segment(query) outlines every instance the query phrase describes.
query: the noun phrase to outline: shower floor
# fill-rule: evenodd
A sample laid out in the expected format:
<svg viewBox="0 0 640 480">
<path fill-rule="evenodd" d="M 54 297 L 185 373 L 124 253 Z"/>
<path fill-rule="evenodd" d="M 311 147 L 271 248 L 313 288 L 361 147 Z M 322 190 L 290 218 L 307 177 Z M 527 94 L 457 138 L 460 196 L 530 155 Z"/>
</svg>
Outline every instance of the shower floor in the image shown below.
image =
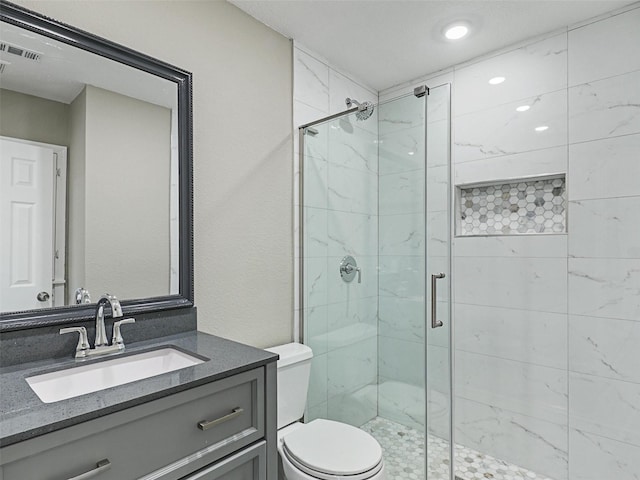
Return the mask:
<svg viewBox="0 0 640 480">
<path fill-rule="evenodd" d="M 420 431 L 377 416 L 360 428 L 376 438 L 382 447 L 385 460 L 386 480 L 424 480 L 424 444 L 423 435 Z M 488 479 L 499 480 L 554 480 L 546 476 L 542 476 L 518 466 L 514 465 L 457 444 L 455 451 L 456 478 L 460 480 L 484 480 Z M 429 463 L 428 470 L 428 480 L 448 480 L 449 464 L 448 456 L 449 452 L 449 443 L 438 437 L 429 435 L 428 440 Z"/>
</svg>

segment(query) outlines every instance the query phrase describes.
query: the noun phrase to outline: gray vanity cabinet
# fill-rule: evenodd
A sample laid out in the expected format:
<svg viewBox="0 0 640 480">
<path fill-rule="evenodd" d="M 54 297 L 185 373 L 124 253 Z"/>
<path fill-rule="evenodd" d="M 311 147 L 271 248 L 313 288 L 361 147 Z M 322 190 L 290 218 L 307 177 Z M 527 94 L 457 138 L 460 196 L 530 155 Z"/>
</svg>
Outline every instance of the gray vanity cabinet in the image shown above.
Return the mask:
<svg viewBox="0 0 640 480">
<path fill-rule="evenodd" d="M 65 480 L 69 479 L 124 480 L 142 479 L 147 480 L 265 480 L 275 478 L 267 471 L 275 471 L 275 425 L 270 424 L 275 405 L 275 393 L 266 388 L 267 376 L 271 377 L 273 366 L 268 365 L 209 383 L 6 447 L 1 450 L 0 480 Z"/>
</svg>

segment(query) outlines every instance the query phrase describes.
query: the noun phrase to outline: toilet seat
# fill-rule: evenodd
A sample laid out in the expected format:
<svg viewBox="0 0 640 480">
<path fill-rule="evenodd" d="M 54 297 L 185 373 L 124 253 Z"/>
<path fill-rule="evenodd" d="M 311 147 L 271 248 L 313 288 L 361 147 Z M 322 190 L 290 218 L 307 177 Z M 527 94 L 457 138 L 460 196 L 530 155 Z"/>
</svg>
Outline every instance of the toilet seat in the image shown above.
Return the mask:
<svg viewBox="0 0 640 480">
<path fill-rule="evenodd" d="M 334 480 L 347 477 L 351 480 L 361 480 L 370 479 L 383 469 L 382 450 L 377 441 L 367 433 L 355 427 L 338 422 L 321 419 L 317 419 L 284 436 L 282 444 L 282 452 L 290 463 L 301 471 L 315 478 L 326 480 Z"/>
</svg>

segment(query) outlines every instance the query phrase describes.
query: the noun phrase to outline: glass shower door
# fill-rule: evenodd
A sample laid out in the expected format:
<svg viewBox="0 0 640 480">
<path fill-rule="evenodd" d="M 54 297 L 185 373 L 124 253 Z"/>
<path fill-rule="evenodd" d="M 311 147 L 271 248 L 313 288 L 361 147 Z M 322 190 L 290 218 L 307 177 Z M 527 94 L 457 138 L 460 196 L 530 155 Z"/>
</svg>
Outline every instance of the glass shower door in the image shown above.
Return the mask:
<svg viewBox="0 0 640 480">
<path fill-rule="evenodd" d="M 450 479 L 451 382 L 449 301 L 450 243 L 449 210 L 449 89 L 447 85 L 431 90 L 428 96 L 407 96 L 379 105 L 379 366 L 378 419 L 383 433 L 381 443 L 388 442 L 385 458 L 389 479 L 419 478 L 446 480 Z M 437 294 L 432 304 L 432 290 Z"/>
<path fill-rule="evenodd" d="M 449 85 L 432 89 L 429 95 L 409 95 L 377 105 L 373 115 L 363 119 L 353 112 L 331 116 L 300 128 L 301 172 L 301 266 L 300 283 L 304 341 L 314 352 L 305 421 L 322 418 L 348 423 L 370 433 L 382 444 L 387 480 L 425 479 L 450 480 L 451 388 L 449 289 L 450 258 L 449 117 Z"/>
<path fill-rule="evenodd" d="M 450 138 L 450 88 L 447 84 L 430 90 L 426 107 L 426 199 L 425 203 L 426 219 L 426 279 L 428 283 L 426 295 L 426 317 L 427 321 L 426 342 L 426 395 L 427 479 L 432 480 L 452 480 L 453 451 L 451 447 L 452 427 L 452 407 L 451 280 L 451 225 Z"/>
</svg>

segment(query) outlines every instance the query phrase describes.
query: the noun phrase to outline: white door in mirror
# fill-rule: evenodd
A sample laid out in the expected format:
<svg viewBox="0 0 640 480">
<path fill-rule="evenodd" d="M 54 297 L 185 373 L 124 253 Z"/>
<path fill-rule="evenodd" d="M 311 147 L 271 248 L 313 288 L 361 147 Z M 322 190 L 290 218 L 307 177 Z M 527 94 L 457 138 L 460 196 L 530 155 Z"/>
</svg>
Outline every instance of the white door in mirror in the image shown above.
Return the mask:
<svg viewBox="0 0 640 480">
<path fill-rule="evenodd" d="M 26 378 L 27 383 L 44 403 L 51 403 L 75 397 L 89 393 L 151 377 L 203 363 L 203 359 L 188 354 L 174 348 L 168 347 L 160 349 L 141 353 L 43 374 Z"/>
<path fill-rule="evenodd" d="M 0 311 L 18 311 L 52 306 L 53 252 L 53 193 L 55 160 L 53 149 L 10 140 L 5 138 L 0 138 L 0 305 Z"/>
</svg>

